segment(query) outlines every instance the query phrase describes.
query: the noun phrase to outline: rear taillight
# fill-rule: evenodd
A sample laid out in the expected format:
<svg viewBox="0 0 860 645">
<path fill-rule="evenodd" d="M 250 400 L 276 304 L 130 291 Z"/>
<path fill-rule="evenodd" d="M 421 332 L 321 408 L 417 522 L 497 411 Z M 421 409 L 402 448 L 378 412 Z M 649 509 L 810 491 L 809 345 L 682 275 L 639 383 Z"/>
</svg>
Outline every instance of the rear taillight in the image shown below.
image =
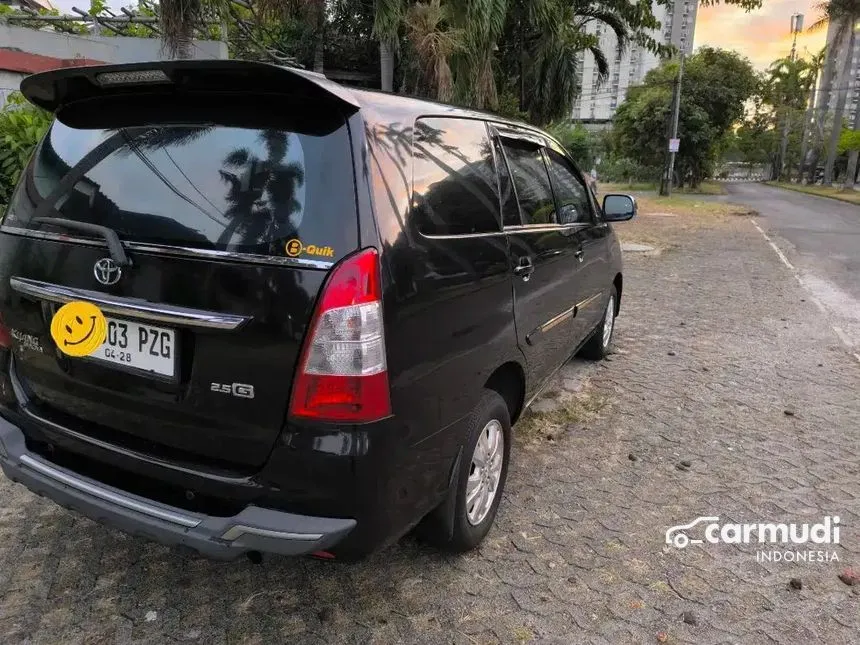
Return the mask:
<svg viewBox="0 0 860 645">
<path fill-rule="evenodd" d="M 334 268 L 325 285 L 309 328 L 293 387 L 290 405 L 290 416 L 333 422 L 363 423 L 381 419 L 391 414 L 389 386 L 386 362 L 378 252 L 374 249 L 365 249 L 343 260 Z"/>
</svg>

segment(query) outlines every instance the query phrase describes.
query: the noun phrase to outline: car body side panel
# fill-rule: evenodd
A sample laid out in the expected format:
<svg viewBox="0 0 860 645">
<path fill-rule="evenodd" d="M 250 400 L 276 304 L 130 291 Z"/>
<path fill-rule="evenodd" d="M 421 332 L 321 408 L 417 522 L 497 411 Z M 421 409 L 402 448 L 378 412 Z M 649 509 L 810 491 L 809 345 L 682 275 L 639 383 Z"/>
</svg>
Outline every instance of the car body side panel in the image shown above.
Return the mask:
<svg viewBox="0 0 860 645">
<path fill-rule="evenodd" d="M 429 237 L 421 234 L 411 216 L 413 116 L 404 121 L 396 110 L 386 111 L 383 104 L 363 109 L 371 170 L 372 191 L 379 231 L 385 282 L 384 299 L 387 355 L 393 410 L 410 439 L 413 460 L 419 460 L 425 467 L 421 485 L 437 492 L 436 499 L 447 489 L 452 466 L 463 440 L 462 421 L 475 406 L 484 383 L 498 366 L 510 361 L 523 363 L 516 346 L 507 242 L 503 234 Z"/>
</svg>

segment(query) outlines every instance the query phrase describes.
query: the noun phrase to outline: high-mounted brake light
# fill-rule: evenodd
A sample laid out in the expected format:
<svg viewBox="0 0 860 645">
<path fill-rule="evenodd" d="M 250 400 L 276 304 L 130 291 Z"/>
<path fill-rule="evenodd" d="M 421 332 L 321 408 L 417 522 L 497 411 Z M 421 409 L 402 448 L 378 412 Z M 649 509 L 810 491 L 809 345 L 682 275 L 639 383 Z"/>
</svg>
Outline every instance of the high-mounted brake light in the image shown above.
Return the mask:
<svg viewBox="0 0 860 645">
<path fill-rule="evenodd" d="M 336 265 L 324 286 L 306 338 L 293 387 L 290 405 L 290 416 L 326 421 L 353 423 L 366 423 L 391 415 L 390 395 L 385 352 L 379 260 L 377 250 L 369 248 L 350 256 Z"/>
<path fill-rule="evenodd" d="M 149 70 L 137 70 L 127 71 L 105 72 L 96 75 L 96 79 L 99 84 L 103 86 L 108 86 L 130 84 L 170 83 L 170 79 L 164 71 L 157 69 L 151 69 Z"/>
</svg>

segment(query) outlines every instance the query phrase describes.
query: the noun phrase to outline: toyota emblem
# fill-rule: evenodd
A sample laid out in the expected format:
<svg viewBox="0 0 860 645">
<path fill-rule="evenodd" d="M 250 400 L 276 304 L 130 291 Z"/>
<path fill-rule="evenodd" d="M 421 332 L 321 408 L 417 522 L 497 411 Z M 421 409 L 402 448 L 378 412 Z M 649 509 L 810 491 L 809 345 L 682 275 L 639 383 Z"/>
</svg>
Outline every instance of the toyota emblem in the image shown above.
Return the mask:
<svg viewBox="0 0 860 645">
<path fill-rule="evenodd" d="M 112 285 L 117 283 L 121 277 L 122 273 L 121 267 L 111 258 L 102 258 L 95 263 L 94 268 L 94 275 L 98 282 L 104 285 Z"/>
</svg>

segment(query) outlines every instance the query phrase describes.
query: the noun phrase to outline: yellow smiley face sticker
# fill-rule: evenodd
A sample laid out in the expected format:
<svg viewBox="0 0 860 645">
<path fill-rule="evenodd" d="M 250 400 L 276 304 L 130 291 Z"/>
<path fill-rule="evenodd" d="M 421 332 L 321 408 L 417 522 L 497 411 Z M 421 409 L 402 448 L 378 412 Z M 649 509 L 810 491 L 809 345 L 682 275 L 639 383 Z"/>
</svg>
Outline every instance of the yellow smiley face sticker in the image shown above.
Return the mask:
<svg viewBox="0 0 860 645">
<path fill-rule="evenodd" d="M 105 318 L 101 311 L 93 304 L 81 301 L 73 301 L 62 306 L 52 318 L 50 331 L 51 335 L 60 351 L 68 355 L 77 357 L 86 356 L 95 351 L 105 340 L 107 326 Z"/>
</svg>

